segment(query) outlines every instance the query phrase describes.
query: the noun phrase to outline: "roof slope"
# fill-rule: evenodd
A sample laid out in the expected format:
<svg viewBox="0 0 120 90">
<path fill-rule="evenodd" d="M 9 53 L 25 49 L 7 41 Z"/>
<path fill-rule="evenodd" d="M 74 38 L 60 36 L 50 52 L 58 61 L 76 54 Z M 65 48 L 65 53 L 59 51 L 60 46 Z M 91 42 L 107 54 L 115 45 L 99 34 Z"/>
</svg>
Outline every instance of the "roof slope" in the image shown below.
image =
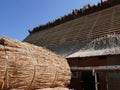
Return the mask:
<svg viewBox="0 0 120 90">
<path fill-rule="evenodd" d="M 120 34 L 111 34 L 113 35 L 109 35 L 99 38 L 97 38 L 92 41 L 76 52 L 68 56 L 67 57 L 67 58 L 74 57 L 85 57 L 94 56 L 109 55 L 113 55 L 120 54 Z"/>
<path fill-rule="evenodd" d="M 90 6 L 92 5 L 88 4 L 84 6 L 82 7 L 84 8 L 76 9 L 75 9 L 70 13 L 59 18 L 45 24 L 39 25 L 38 26 L 33 28 L 32 30 L 28 30 L 30 34 L 37 32 L 41 30 L 43 30 L 54 27 L 55 26 L 62 24 L 69 21 L 73 20 L 77 18 L 79 18 L 86 15 L 96 12 L 103 10 L 107 8 L 109 8 L 113 6 L 118 5 L 120 4 L 120 0 L 103 0 L 105 1 L 101 0 L 97 5 Z"/>
<path fill-rule="evenodd" d="M 76 52 L 81 49 L 81 48 L 92 40 L 106 35 L 109 34 L 115 33 L 119 34 L 120 32 L 120 5 L 116 5 L 116 6 L 100 11 L 95 13 L 89 14 L 89 15 L 78 18 L 65 23 L 46 30 L 42 30 L 40 31 L 29 35 L 24 41 L 40 46 L 43 46 L 53 51 L 66 57 Z"/>
</svg>

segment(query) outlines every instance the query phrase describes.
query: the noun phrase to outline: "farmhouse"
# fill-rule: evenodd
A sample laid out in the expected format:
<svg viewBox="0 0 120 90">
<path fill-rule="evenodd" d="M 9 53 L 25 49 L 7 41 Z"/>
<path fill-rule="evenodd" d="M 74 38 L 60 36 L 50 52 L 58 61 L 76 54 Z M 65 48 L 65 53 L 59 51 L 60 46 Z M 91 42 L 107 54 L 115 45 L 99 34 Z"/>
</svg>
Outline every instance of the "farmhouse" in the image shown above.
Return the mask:
<svg viewBox="0 0 120 90">
<path fill-rule="evenodd" d="M 38 46 L 42 46 L 56 53 L 61 55 L 66 58 L 71 68 L 72 73 L 72 77 L 70 85 L 67 87 L 72 88 L 74 88 L 74 90 L 120 90 L 120 76 L 119 78 L 120 72 L 120 21 L 120 9 L 119 0 L 117 4 L 110 5 L 112 4 L 108 1 L 111 1 L 112 3 L 116 0 L 109 0 L 103 3 L 102 3 L 97 6 L 89 7 L 90 8 L 97 8 L 97 12 L 96 10 L 92 11 L 94 9 L 87 9 L 89 8 L 84 9 L 87 13 L 82 13 L 84 14 L 79 17 L 78 16 L 80 15 L 72 15 L 77 17 L 75 18 L 67 21 L 63 23 L 51 26 L 50 27 L 47 23 L 47 28 L 44 28 L 44 26 L 37 27 L 32 30 L 34 31 L 28 31 L 31 33 L 23 41 L 28 42 L 34 44 Z M 104 9 L 99 9 L 98 7 L 101 7 Z M 75 12 L 79 13 L 78 11 Z"/>
</svg>

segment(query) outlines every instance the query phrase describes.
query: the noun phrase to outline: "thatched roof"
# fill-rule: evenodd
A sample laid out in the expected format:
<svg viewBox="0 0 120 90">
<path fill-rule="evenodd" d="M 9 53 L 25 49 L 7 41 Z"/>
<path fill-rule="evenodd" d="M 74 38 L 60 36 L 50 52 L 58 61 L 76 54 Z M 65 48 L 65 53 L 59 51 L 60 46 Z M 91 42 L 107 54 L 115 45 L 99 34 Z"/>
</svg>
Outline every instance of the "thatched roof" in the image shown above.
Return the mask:
<svg viewBox="0 0 120 90">
<path fill-rule="evenodd" d="M 117 5 L 110 8 L 84 16 L 70 21 L 54 27 L 31 34 L 27 37 L 26 37 L 24 41 L 40 46 L 46 47 L 47 48 L 65 57 L 71 56 L 72 54 L 77 52 L 87 44 L 94 40 L 94 39 L 102 37 L 106 35 L 113 34 L 113 33 L 118 34 L 120 33 L 120 5 Z"/>
<path fill-rule="evenodd" d="M 105 1 L 101 0 L 101 2 L 100 2 L 96 5 L 90 6 L 92 5 L 88 4 L 84 6 L 82 6 L 84 7 L 80 9 L 76 9 L 71 12 L 73 13 L 70 13 L 59 18 L 54 20 L 54 21 L 46 23 L 47 24 L 40 25 L 34 28 L 32 29 L 34 30 L 28 30 L 30 34 L 36 33 L 36 32 L 47 29 L 52 28 L 55 26 L 59 25 L 64 23 L 75 19 L 89 14 L 100 11 L 101 10 L 105 10 L 103 9 L 109 8 L 113 6 L 118 5 L 120 4 L 120 0 L 103 0 Z"/>
<path fill-rule="evenodd" d="M 108 35 L 100 38 L 98 38 L 89 43 L 81 49 L 74 53 L 68 56 L 67 57 L 67 58 L 74 57 L 84 57 L 95 56 L 110 55 L 115 55 L 120 54 L 120 34 L 116 35 L 116 34 L 112 35 Z"/>
</svg>

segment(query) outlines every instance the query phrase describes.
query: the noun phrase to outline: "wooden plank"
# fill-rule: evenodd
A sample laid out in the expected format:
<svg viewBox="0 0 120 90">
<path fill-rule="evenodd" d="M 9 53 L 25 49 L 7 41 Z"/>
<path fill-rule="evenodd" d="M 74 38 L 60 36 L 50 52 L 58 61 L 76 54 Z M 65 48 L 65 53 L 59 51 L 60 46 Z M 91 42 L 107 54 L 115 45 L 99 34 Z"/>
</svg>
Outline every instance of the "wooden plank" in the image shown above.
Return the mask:
<svg viewBox="0 0 120 90">
<path fill-rule="evenodd" d="M 113 66 L 98 66 L 84 67 L 71 67 L 71 70 L 86 71 L 90 71 L 94 70 L 97 71 L 120 71 L 120 65 L 115 65 Z"/>
</svg>

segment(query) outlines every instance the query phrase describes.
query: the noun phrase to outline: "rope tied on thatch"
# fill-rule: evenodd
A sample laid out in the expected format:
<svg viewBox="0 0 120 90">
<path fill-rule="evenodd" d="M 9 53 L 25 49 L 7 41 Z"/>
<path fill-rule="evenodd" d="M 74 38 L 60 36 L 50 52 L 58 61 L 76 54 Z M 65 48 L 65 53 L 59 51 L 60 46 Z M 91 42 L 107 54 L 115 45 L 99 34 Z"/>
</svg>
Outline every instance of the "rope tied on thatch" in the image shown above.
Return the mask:
<svg viewBox="0 0 120 90">
<path fill-rule="evenodd" d="M 1 89 L 3 89 L 5 85 L 5 81 L 6 81 L 7 87 L 8 89 L 9 87 L 8 75 L 8 71 L 9 61 L 9 57 L 6 50 L 4 43 L 5 42 L 0 42 L 0 44 L 4 47 L 5 55 L 6 55 L 5 62 L 5 71 L 3 81 Z"/>
<path fill-rule="evenodd" d="M 57 67 L 56 69 L 53 82 L 52 82 L 50 87 L 52 88 L 54 86 L 55 82 L 57 79 L 57 75 L 58 71 L 57 73 Z"/>
<path fill-rule="evenodd" d="M 8 90 L 9 86 L 8 76 L 9 72 L 8 74 L 9 62 L 9 57 L 6 50 L 4 40 L 2 40 L 1 42 L 0 40 L 0 44 L 4 47 L 5 55 L 6 55 L 5 62 L 5 72 L 2 85 L 1 89 L 4 89 L 5 85 L 5 80 L 6 82 L 7 88 Z M 34 70 L 33 68 L 33 77 L 30 83 L 30 85 L 29 85 L 27 90 L 29 90 L 29 89 L 31 86 L 34 80 L 36 71 L 36 65 L 34 63 L 34 59 L 35 59 L 32 54 L 31 50 L 28 48 L 26 49 L 28 49 L 30 53 L 32 58 Z M 26 47 L 27 47 L 27 46 L 26 45 Z"/>
<path fill-rule="evenodd" d="M 34 67 L 33 72 L 33 76 L 30 83 L 28 87 L 28 90 L 29 90 L 34 80 L 36 73 L 36 64 L 35 63 L 36 59 L 33 57 L 32 50 L 30 50 L 29 46 L 27 46 L 24 44 L 27 48 L 31 56 L 33 64 L 33 69 Z"/>
</svg>

